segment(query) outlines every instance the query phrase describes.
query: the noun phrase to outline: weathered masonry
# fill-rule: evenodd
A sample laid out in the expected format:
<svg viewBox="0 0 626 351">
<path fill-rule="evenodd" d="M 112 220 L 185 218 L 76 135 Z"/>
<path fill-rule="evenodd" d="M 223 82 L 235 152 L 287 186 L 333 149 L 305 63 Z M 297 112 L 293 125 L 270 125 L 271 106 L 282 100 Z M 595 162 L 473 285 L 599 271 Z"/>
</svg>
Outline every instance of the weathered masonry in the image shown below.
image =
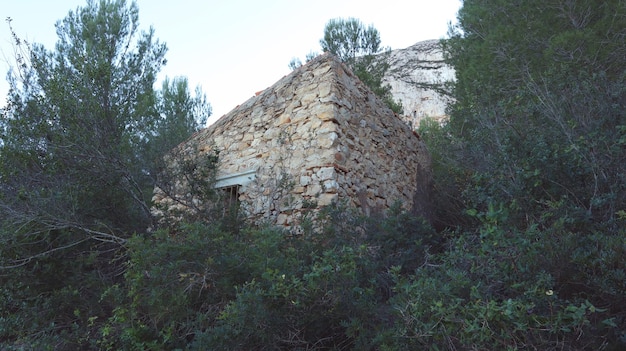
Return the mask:
<svg viewBox="0 0 626 351">
<path fill-rule="evenodd" d="M 398 200 L 406 209 L 421 211 L 427 207 L 427 190 L 430 179 L 430 159 L 424 144 L 414 132 L 389 109 L 343 64 L 330 54 L 324 54 L 296 70 L 225 115 L 209 127 L 197 133 L 187 142 L 178 146 L 198 158 L 216 148 L 220 150 L 217 182 L 215 186 L 226 189 L 229 197 L 240 202 L 243 213 L 251 219 L 273 223 L 283 226 L 297 226 L 302 212 L 311 209 L 316 210 L 340 199 L 368 214 L 376 212 L 382 213 Z M 154 200 L 162 209 L 178 205 L 156 188 Z"/>
</svg>

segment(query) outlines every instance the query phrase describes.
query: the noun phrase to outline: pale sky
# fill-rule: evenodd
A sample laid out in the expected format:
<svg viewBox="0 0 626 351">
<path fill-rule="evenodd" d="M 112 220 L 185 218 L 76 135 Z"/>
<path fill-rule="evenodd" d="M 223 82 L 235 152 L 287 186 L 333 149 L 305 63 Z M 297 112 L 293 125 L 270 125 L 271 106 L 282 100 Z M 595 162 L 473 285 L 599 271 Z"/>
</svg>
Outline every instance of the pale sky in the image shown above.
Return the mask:
<svg viewBox="0 0 626 351">
<path fill-rule="evenodd" d="M 212 120 L 220 117 L 253 96 L 255 92 L 269 87 L 289 72 L 288 64 L 293 57 L 303 58 L 311 51 L 321 52 L 319 42 L 322 37 L 325 24 L 332 18 L 356 17 L 367 25 L 372 24 L 380 33 L 383 45 L 396 49 L 405 48 L 420 41 L 445 37 L 449 22 L 454 22 L 462 0 L 385 0 L 381 1 L 359 0 L 268 0 L 264 1 L 242 0 L 168 0 L 138 0 L 140 29 L 154 28 L 156 37 L 168 46 L 167 63 L 159 77 L 187 76 L 192 92 L 199 84 L 213 107 Z M 1 0 L 0 13 L 2 19 L 12 18 L 12 25 L 19 37 L 53 48 L 56 41 L 55 23 L 65 17 L 69 11 L 86 4 L 87 0 Z M 5 21 L 0 26 L 0 94 L 3 106 L 8 87 L 5 76 L 13 57 L 10 30 Z"/>
</svg>

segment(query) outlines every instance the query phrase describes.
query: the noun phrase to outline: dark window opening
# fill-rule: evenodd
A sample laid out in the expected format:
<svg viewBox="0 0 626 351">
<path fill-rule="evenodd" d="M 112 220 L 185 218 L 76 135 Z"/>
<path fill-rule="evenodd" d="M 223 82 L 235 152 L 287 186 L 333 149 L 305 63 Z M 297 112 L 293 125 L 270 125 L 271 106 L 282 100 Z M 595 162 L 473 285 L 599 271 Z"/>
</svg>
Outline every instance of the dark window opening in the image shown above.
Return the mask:
<svg viewBox="0 0 626 351">
<path fill-rule="evenodd" d="M 220 189 L 222 192 L 222 207 L 223 205 L 222 213 L 224 217 L 236 217 L 240 203 L 239 199 L 240 193 L 240 185 L 232 185 Z"/>
</svg>

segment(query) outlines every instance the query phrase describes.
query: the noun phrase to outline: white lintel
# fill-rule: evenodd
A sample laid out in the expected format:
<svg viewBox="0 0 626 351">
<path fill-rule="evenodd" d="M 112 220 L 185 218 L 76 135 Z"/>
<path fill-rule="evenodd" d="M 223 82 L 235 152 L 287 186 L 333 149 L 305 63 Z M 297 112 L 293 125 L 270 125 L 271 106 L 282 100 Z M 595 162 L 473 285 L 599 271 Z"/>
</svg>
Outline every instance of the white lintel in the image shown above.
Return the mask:
<svg viewBox="0 0 626 351">
<path fill-rule="evenodd" d="M 250 183 L 256 179 L 256 170 L 249 170 L 242 172 L 238 173 L 230 174 L 217 178 L 214 187 L 217 188 L 223 188 L 232 186 L 237 185 L 242 185 L 240 186 L 246 185 Z"/>
</svg>

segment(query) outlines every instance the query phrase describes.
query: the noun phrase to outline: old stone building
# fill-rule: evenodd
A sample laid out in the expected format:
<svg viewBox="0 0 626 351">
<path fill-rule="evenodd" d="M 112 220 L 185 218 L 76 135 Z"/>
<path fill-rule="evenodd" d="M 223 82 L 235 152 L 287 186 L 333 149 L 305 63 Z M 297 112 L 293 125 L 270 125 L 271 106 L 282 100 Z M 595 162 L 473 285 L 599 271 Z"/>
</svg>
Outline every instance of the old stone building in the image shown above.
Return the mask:
<svg viewBox="0 0 626 351">
<path fill-rule="evenodd" d="M 345 200 L 348 205 L 360 209 L 367 214 L 382 213 L 398 200 L 405 209 L 424 212 L 427 207 L 427 191 L 430 180 L 430 159 L 424 144 L 416 133 L 388 108 L 343 64 L 330 54 L 324 54 L 304 65 L 239 106 L 207 128 L 197 133 L 179 147 L 188 155 L 201 157 L 215 149 L 219 150 L 219 163 L 216 187 L 225 189 L 229 196 L 240 202 L 240 209 L 247 217 L 284 226 L 297 226 L 304 211 L 313 211 L 339 200 Z M 158 206 L 160 215 L 166 215 L 169 209 L 180 205 L 156 188 L 154 200 Z M 179 192 L 186 192 L 181 181 Z"/>
</svg>

